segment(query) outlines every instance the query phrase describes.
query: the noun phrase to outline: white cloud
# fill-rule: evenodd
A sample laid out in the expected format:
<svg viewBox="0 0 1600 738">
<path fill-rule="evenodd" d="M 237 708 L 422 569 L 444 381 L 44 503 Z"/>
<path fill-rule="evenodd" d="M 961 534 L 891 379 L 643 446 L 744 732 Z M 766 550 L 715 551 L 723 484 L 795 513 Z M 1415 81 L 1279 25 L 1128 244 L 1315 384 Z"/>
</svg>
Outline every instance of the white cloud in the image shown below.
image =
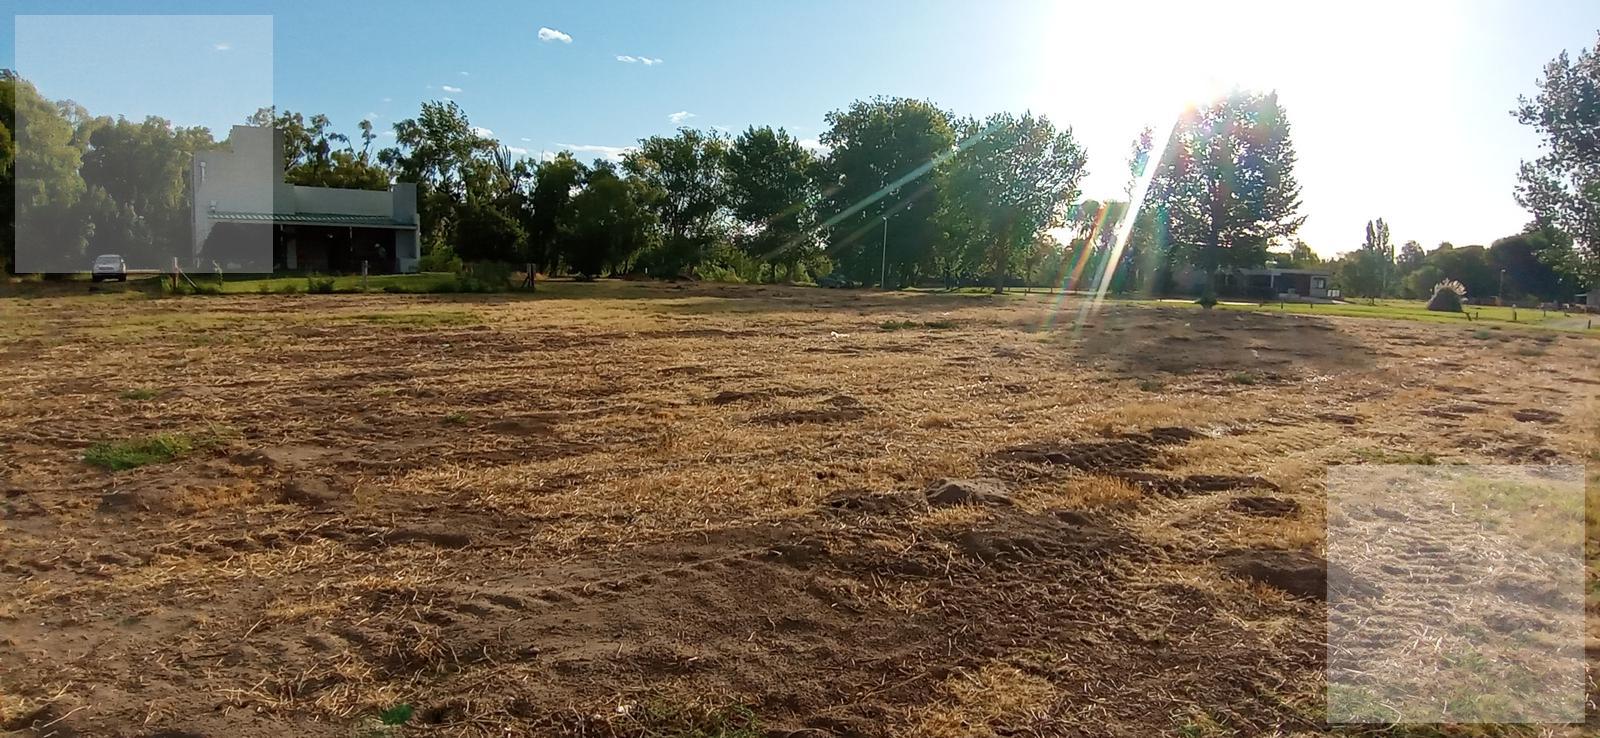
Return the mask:
<svg viewBox="0 0 1600 738">
<path fill-rule="evenodd" d="M 649 66 L 662 63 L 663 59 L 642 56 L 622 55 L 616 55 L 616 60 L 620 62 L 632 64 L 639 63 Z"/>
<path fill-rule="evenodd" d="M 228 42 L 220 42 L 213 45 L 214 51 L 224 52 L 232 50 L 232 45 Z"/>
<path fill-rule="evenodd" d="M 449 85 L 444 85 L 440 87 L 444 92 L 451 93 L 459 93 L 463 91 L 462 88 L 457 87 Z"/>
<path fill-rule="evenodd" d="M 731 134 L 731 128 L 723 125 L 714 124 L 710 127 L 720 132 L 727 134 Z"/>
<path fill-rule="evenodd" d="M 494 137 L 494 132 L 490 129 L 483 127 L 474 127 L 470 130 L 477 136 L 485 138 L 490 138 Z"/>
<path fill-rule="evenodd" d="M 818 154 L 828 154 L 832 148 L 822 143 L 816 138 L 805 138 L 799 140 L 800 145 Z"/>
<path fill-rule="evenodd" d="M 519 139 L 523 142 L 531 142 L 532 139 L 528 137 L 522 137 Z"/>
<path fill-rule="evenodd" d="M 526 156 L 529 152 L 529 150 L 521 147 L 507 146 L 507 151 L 513 154 L 521 156 Z"/>
<path fill-rule="evenodd" d="M 391 129 L 383 131 L 378 135 L 385 137 L 395 137 L 395 132 Z"/>
<path fill-rule="evenodd" d="M 648 66 L 663 63 L 663 60 L 659 58 L 639 57 L 641 62 Z"/>
<path fill-rule="evenodd" d="M 616 146 L 571 144 L 557 143 L 556 146 L 576 154 L 594 154 L 615 161 L 620 161 L 624 155 L 636 149 L 632 146 L 622 147 Z M 551 158 L 548 154 L 546 158 Z"/>
<path fill-rule="evenodd" d="M 470 73 L 466 71 L 461 71 L 460 70 L 459 75 L 463 77 L 467 77 L 470 76 Z"/>
<path fill-rule="evenodd" d="M 542 41 L 547 42 L 554 41 L 569 44 L 573 41 L 570 35 L 555 29 L 544 27 L 538 29 L 538 38 Z"/>
<path fill-rule="evenodd" d="M 373 112 L 369 112 L 365 115 L 365 119 L 371 121 L 376 120 L 382 117 L 379 113 Z"/>
<path fill-rule="evenodd" d="M 394 100 L 393 99 L 392 97 L 384 97 L 383 99 L 382 97 L 382 102 L 386 103 L 390 103 Z"/>
<path fill-rule="evenodd" d="M 637 57 L 626 55 L 617 55 L 615 60 L 625 63 L 635 63 L 639 61 Z"/>
<path fill-rule="evenodd" d="M 681 124 L 692 118 L 696 117 L 696 114 L 688 111 L 678 111 L 668 115 L 668 120 L 674 124 Z"/>
</svg>

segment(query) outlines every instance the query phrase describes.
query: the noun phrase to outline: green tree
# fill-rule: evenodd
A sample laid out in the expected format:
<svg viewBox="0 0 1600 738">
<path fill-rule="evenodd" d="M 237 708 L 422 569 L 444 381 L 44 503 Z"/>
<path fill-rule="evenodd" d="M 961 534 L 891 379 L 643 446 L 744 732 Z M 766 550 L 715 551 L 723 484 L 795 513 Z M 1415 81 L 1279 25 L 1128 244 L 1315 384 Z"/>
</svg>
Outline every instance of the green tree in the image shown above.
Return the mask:
<svg viewBox="0 0 1600 738">
<path fill-rule="evenodd" d="M 1401 246 L 1400 250 L 1396 257 L 1396 268 L 1402 277 L 1421 265 L 1425 256 L 1425 252 L 1420 243 L 1414 240 L 1410 240 Z"/>
<path fill-rule="evenodd" d="M 725 158 L 728 144 L 724 137 L 690 129 L 680 129 L 676 135 L 669 137 L 656 136 L 642 140 L 637 148 L 624 157 L 624 168 L 629 174 L 642 180 L 655 195 L 650 205 L 664 229 L 664 240 L 657 265 L 665 274 L 677 274 L 698 267 L 711 252 L 713 245 L 723 236 L 727 197 Z"/>
<path fill-rule="evenodd" d="M 1533 222 L 1523 233 L 1499 239 L 1490 245 L 1487 255 L 1491 271 L 1505 271 L 1505 296 L 1512 299 L 1530 296 L 1546 301 L 1569 302 L 1581 288 L 1557 266 L 1540 257 L 1570 246 L 1564 234 Z"/>
<path fill-rule="evenodd" d="M 1521 97 L 1515 115 L 1520 123 L 1533 127 L 1542 139 L 1544 156 L 1522 164 L 1515 193 L 1518 202 L 1542 221 L 1571 236 L 1571 245 L 1552 243 L 1547 259 L 1590 287 L 1600 286 L 1600 48 L 1581 50 L 1575 62 L 1565 51 L 1545 66 L 1534 98 Z"/>
<path fill-rule="evenodd" d="M 955 137 L 948 114 L 926 101 L 881 97 L 866 101 L 857 100 L 847 108 L 826 115 L 827 128 L 820 141 L 831 149 L 824 166 L 822 212 L 832 254 L 845 272 L 859 281 L 908 286 L 936 264 L 936 247 L 961 243 L 959 236 L 948 234 L 940 216 L 942 167 L 955 149 Z M 958 254 L 947 251 L 940 268 L 953 272 Z M 894 277 L 885 279 L 883 263 Z"/>
<path fill-rule="evenodd" d="M 7 181 L 9 188 L 7 208 L 16 207 L 7 221 L 5 257 L 10 268 L 16 268 L 15 247 L 18 236 L 25 236 L 38 245 L 29 261 L 49 272 L 81 271 L 84 267 L 84 248 L 89 232 L 78 203 L 86 191 L 79 170 L 83 149 L 74 141 L 75 129 L 57 106 L 42 98 L 34 86 L 8 70 L 0 75 L 3 121 L 14 137 L 14 154 Z"/>
<path fill-rule="evenodd" d="M 465 262 L 514 262 L 522 254 L 526 236 L 521 224 L 501 206 L 489 199 L 472 199 L 457 208 L 457 230 L 454 245 L 455 253 Z"/>
<path fill-rule="evenodd" d="M 463 110 L 453 101 L 423 103 L 418 117 L 399 121 L 394 126 L 396 145 L 378 152 L 378 160 L 391 170 L 398 181 L 418 183 L 419 217 L 423 237 L 429 248 L 448 243 L 447 237 L 456 208 L 467 200 L 466 177 L 473 164 L 489 157 L 499 144 L 475 130 Z"/>
<path fill-rule="evenodd" d="M 991 116 L 983 122 L 968 119 L 958 126 L 966 144 L 952 162 L 948 183 L 954 213 L 965 226 L 966 237 L 977 256 L 973 261 L 990 271 L 996 293 L 1003 291 L 1006 277 L 1013 272 L 1041 232 L 1064 224 L 1068 206 L 1079 195 L 1078 184 L 1085 171 L 1086 156 L 1069 129 L 1058 130 L 1046 116 L 1000 114 Z"/>
<path fill-rule="evenodd" d="M 588 175 L 588 169 L 574 158 L 570 152 L 562 151 L 553 158 L 539 163 L 533 171 L 533 184 L 529 206 L 531 211 L 528 232 L 532 259 L 544 270 L 553 273 L 558 269 L 563 255 L 561 242 L 562 234 L 571 224 L 572 212 L 571 204 L 574 194 Z"/>
<path fill-rule="evenodd" d="M 1156 211 L 1176 256 L 1208 276 L 1201 304 L 1215 304 L 1215 280 L 1219 270 L 1256 266 L 1265 262 L 1269 244 L 1293 235 L 1305 218 L 1299 215 L 1300 189 L 1294 175 L 1295 153 L 1290 137 L 1290 126 L 1276 95 L 1235 92 L 1208 105 L 1187 110 L 1172 132 L 1143 206 Z"/>
<path fill-rule="evenodd" d="M 589 175 L 582 191 L 572 199 L 570 219 L 564 227 L 563 242 L 568 262 L 576 273 L 585 278 L 596 278 L 609 266 L 614 272 L 624 270 L 627 262 L 636 254 L 652 245 L 657 232 L 657 219 L 648 206 L 654 197 L 643 180 L 623 177 L 609 162 L 601 162 Z"/>
<path fill-rule="evenodd" d="M 152 117 L 136 124 L 123 118 L 94 128 L 89 137 L 89 148 L 82 158 L 80 174 L 91 198 L 85 201 L 84 219 L 92 225 L 91 245 L 94 253 L 121 253 L 132 265 L 148 268 L 165 266 L 173 256 L 188 257 L 191 237 L 191 198 L 190 175 L 193 152 L 215 145 L 207 128 L 177 128 L 164 119 Z"/>
<path fill-rule="evenodd" d="M 792 279 L 795 266 L 816 252 L 815 208 L 818 200 L 816 159 L 808 149 L 782 129 L 751 127 L 734 140 L 727 153 L 726 163 L 729 203 L 741 230 L 740 245 L 752 258 L 770 264 L 775 282 L 777 266 L 783 263 Z"/>
</svg>

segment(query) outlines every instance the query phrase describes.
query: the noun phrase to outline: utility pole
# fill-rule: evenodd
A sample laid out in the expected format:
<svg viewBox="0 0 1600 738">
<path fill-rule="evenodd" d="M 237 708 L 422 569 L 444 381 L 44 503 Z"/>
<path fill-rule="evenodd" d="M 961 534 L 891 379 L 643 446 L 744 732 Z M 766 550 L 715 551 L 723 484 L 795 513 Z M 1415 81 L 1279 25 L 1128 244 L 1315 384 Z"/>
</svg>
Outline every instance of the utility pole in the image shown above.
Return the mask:
<svg viewBox="0 0 1600 738">
<path fill-rule="evenodd" d="M 888 215 L 882 217 L 883 222 L 881 254 L 880 277 L 880 290 L 886 290 L 886 260 L 887 238 L 887 231 Z"/>
<path fill-rule="evenodd" d="M 1500 271 L 1499 287 L 1497 293 L 1497 304 L 1503 304 L 1504 300 L 1504 282 L 1507 270 L 1503 268 Z"/>
</svg>

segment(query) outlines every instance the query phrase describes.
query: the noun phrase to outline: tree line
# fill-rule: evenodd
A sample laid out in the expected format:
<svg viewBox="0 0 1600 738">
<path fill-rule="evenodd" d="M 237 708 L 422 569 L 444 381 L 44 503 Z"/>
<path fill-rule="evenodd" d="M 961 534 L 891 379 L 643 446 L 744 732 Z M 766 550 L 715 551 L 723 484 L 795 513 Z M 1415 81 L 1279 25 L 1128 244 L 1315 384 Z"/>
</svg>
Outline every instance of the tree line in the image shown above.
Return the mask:
<svg viewBox="0 0 1600 738">
<path fill-rule="evenodd" d="M 886 97 L 859 100 L 827 114 L 819 148 L 808 147 L 783 128 L 753 125 L 737 135 L 688 128 L 642 139 L 617 160 L 580 161 L 569 151 L 538 159 L 516 154 L 472 122 L 454 101 L 431 101 L 393 127 L 394 143 L 380 147 L 371 121 L 361 121 L 355 138 L 336 131 L 327 116 L 266 109 L 247 120 L 283 131 L 286 179 L 295 184 L 381 189 L 396 181 L 417 182 L 425 269 L 448 270 L 467 262 L 529 263 L 544 273 L 590 277 L 631 273 L 756 281 L 805 280 L 827 274 L 860 283 L 902 287 L 920 284 L 1040 284 L 1168 293 L 1181 270 L 1206 275 L 1203 301 L 1213 300 L 1218 274 L 1271 264 L 1329 269 L 1348 296 L 1425 298 L 1439 279 L 1458 279 L 1474 295 L 1515 294 L 1558 300 L 1594 282 L 1600 229 L 1600 128 L 1600 57 L 1586 49 L 1574 62 L 1564 53 L 1545 68 L 1535 98 L 1523 99 L 1515 115 L 1545 138 L 1544 156 L 1522 167 L 1515 196 L 1535 217 L 1526 230 L 1486 246 L 1394 247 L 1384 220 L 1369 222 L 1363 246 L 1325 263 L 1296 234 L 1304 220 L 1289 119 L 1276 94 L 1238 91 L 1185 110 L 1163 139 L 1149 129 L 1136 138 L 1127 157 L 1126 200 L 1079 200 L 1089 158 L 1069 127 L 1032 113 L 959 116 L 926 100 Z M 0 187 L 28 205 L 75 214 L 73 232 L 43 234 L 72 254 L 157 252 L 160 244 L 188 244 L 189 156 L 221 144 L 205 129 L 95 116 L 70 101 L 47 102 L 26 80 L 0 72 Z M 15 241 L 12 196 L 0 196 L 5 218 L 0 254 L 10 268 Z M 26 177 L 19 178 L 13 132 L 20 119 L 29 126 Z M 1066 244 L 1051 236 L 1066 228 Z"/>
</svg>

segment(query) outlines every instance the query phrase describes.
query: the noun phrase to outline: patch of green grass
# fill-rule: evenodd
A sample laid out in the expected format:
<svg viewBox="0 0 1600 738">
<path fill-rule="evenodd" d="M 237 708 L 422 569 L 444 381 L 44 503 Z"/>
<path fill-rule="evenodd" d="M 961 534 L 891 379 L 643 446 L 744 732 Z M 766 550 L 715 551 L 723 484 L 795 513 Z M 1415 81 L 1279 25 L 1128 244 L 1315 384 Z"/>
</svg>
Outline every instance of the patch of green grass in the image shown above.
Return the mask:
<svg viewBox="0 0 1600 738">
<path fill-rule="evenodd" d="M 1164 389 L 1164 383 L 1156 379 L 1140 379 L 1137 386 L 1140 390 L 1146 392 L 1158 392 Z"/>
<path fill-rule="evenodd" d="M 445 415 L 443 419 L 446 423 L 454 425 L 461 425 L 467 423 L 470 419 L 470 415 L 464 412 L 456 411 Z"/>
<path fill-rule="evenodd" d="M 112 471 L 122 471 L 152 464 L 169 462 L 190 452 L 200 445 L 196 438 L 183 434 L 158 434 L 126 440 L 106 442 L 93 445 L 85 451 L 83 458 L 86 463 Z"/>
<path fill-rule="evenodd" d="M 1255 374 L 1248 372 L 1235 372 L 1229 374 L 1226 378 L 1229 383 L 1241 385 L 1255 385 L 1260 382 L 1260 378 Z"/>
<path fill-rule="evenodd" d="M 1472 334 L 1473 338 L 1480 340 L 1488 340 L 1494 336 L 1489 330 L 1483 329 L 1477 329 Z"/>
<path fill-rule="evenodd" d="M 1382 464 L 1427 465 L 1435 465 L 1439 463 L 1438 456 L 1430 452 L 1414 452 L 1402 450 L 1375 448 L 1356 449 L 1355 454 L 1362 460 L 1369 463 Z"/>
<path fill-rule="evenodd" d="M 1521 346 L 1516 349 L 1515 353 L 1521 356 L 1529 357 L 1545 355 L 1546 351 L 1541 347 L 1537 346 Z"/>
<path fill-rule="evenodd" d="M 158 394 L 158 390 L 147 388 L 133 388 L 124 391 L 119 395 L 120 399 L 128 401 L 147 401 L 155 398 Z"/>
<path fill-rule="evenodd" d="M 921 322 L 909 320 L 892 320 L 881 323 L 879 327 L 885 331 L 913 330 L 920 328 L 936 330 L 952 329 L 958 326 L 955 321 L 947 319 L 940 319 L 936 320 Z"/>
</svg>

